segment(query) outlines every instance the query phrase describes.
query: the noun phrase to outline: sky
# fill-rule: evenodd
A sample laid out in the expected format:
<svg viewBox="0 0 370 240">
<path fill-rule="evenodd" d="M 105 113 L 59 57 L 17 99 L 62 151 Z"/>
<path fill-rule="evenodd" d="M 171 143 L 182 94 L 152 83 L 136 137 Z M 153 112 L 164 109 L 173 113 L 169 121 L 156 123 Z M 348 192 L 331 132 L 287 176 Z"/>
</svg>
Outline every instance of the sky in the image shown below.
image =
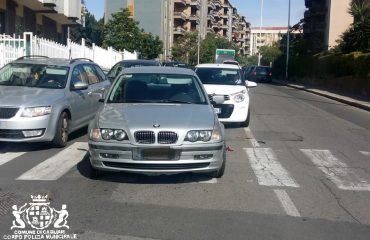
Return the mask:
<svg viewBox="0 0 370 240">
<path fill-rule="evenodd" d="M 251 23 L 251 27 L 260 27 L 260 16 L 261 2 L 263 1 L 262 27 L 263 26 L 269 27 L 274 26 L 288 26 L 288 4 L 289 0 L 230 0 L 231 4 L 238 9 L 238 13 L 246 17 L 247 21 Z M 297 24 L 302 17 L 305 10 L 304 0 L 291 0 L 291 25 Z M 85 0 L 86 6 L 89 11 L 94 15 L 96 19 L 102 18 L 104 14 L 104 0 Z"/>
</svg>

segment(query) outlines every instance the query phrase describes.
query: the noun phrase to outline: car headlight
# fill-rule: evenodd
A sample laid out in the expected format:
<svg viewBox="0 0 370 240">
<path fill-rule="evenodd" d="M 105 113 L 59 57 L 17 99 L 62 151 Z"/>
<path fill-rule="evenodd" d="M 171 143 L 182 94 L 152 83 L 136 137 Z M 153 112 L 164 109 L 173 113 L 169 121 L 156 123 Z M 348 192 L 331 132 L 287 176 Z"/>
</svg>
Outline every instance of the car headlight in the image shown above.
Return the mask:
<svg viewBox="0 0 370 240">
<path fill-rule="evenodd" d="M 127 139 L 127 135 L 125 131 L 120 129 L 100 129 L 102 139 L 107 140 L 112 140 L 112 139 L 120 141 Z"/>
<path fill-rule="evenodd" d="M 119 141 L 120 141 L 124 140 L 126 136 L 126 132 L 122 130 L 114 130 L 114 138 Z"/>
<path fill-rule="evenodd" d="M 221 133 L 220 129 L 216 128 L 218 129 L 214 129 L 212 133 L 211 140 L 214 141 L 220 141 L 221 139 Z"/>
<path fill-rule="evenodd" d="M 233 99 L 234 99 L 235 102 L 239 103 L 244 101 L 245 99 L 245 95 L 243 94 L 239 94 L 235 95 Z"/>
<path fill-rule="evenodd" d="M 51 106 L 46 106 L 42 107 L 30 107 L 23 109 L 21 116 L 22 117 L 36 117 L 45 115 L 49 115 L 51 112 Z"/>
<path fill-rule="evenodd" d="M 185 141 L 193 142 L 200 141 L 206 142 L 210 140 L 212 136 L 212 131 L 206 130 L 191 130 L 186 134 Z"/>
</svg>

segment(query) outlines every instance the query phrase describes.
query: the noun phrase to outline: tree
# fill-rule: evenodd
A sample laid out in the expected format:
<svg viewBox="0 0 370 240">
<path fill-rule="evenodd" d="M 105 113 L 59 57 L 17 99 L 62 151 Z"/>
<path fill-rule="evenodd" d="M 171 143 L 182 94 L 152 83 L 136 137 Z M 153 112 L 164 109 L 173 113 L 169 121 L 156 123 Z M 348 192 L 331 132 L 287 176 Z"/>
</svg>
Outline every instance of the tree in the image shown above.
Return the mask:
<svg viewBox="0 0 370 240">
<path fill-rule="evenodd" d="M 87 44 L 90 45 L 93 43 L 99 46 L 103 45 L 102 44 L 103 36 L 103 29 L 104 25 L 103 22 L 103 18 L 98 21 L 95 19 L 94 15 L 93 15 L 87 11 L 86 10 L 85 17 L 85 27 L 79 25 L 75 27 L 71 27 L 70 30 L 70 37 L 72 41 L 77 42 L 81 42 L 82 37 L 83 38 L 85 39 Z"/>
<path fill-rule="evenodd" d="M 200 50 L 200 62 L 205 63 L 215 62 L 215 57 L 216 49 L 233 49 L 237 52 L 239 51 L 239 47 L 233 42 L 229 42 L 228 39 L 217 35 L 213 33 L 208 33 L 205 38 L 201 43 Z"/>
<path fill-rule="evenodd" d="M 349 29 L 345 31 L 342 35 L 338 45 L 339 50 L 343 53 L 347 53 L 357 51 L 367 52 L 370 51 L 370 4 L 363 0 L 353 0 L 351 4 L 350 8 L 348 12 L 353 16 L 354 20 Z"/>
<path fill-rule="evenodd" d="M 172 48 L 172 56 L 173 60 L 184 62 L 191 66 L 195 66 L 197 63 L 197 48 L 198 36 L 198 32 L 187 32 L 175 42 Z"/>
<path fill-rule="evenodd" d="M 268 46 L 261 46 L 259 50 L 260 54 L 262 55 L 261 62 L 262 65 L 266 65 L 268 66 L 272 64 L 282 53 L 280 49 L 280 45 L 279 42 L 274 42 L 272 45 Z"/>
<path fill-rule="evenodd" d="M 132 52 L 136 51 L 139 52 L 142 58 L 155 58 L 162 52 L 163 44 L 159 37 L 155 37 L 149 33 L 145 33 L 144 30 L 138 27 L 139 22 L 135 21 L 131 18 L 128 9 L 122 9 L 122 10 L 112 15 L 112 19 L 105 25 L 104 30 L 104 36 L 103 45 L 107 47 L 107 46 L 111 46 L 116 49 L 125 50 Z"/>
</svg>

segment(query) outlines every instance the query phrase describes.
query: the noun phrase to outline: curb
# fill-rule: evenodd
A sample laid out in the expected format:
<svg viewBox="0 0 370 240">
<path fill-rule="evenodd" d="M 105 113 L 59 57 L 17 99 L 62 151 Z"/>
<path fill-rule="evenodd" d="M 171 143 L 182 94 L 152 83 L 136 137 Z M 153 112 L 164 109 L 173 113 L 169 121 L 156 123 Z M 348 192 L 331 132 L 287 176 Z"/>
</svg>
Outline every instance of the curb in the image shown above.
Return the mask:
<svg viewBox="0 0 370 240">
<path fill-rule="evenodd" d="M 304 86 L 299 86 L 292 84 L 287 83 L 283 81 L 275 80 L 273 80 L 273 82 L 284 85 L 289 87 L 308 92 L 325 97 L 339 102 L 344 103 L 348 105 L 356 107 L 367 111 L 370 111 L 370 103 L 369 106 L 361 103 L 355 100 L 352 101 L 347 99 L 342 98 L 340 95 L 337 95 L 337 96 L 324 93 L 317 90 L 307 88 Z"/>
</svg>

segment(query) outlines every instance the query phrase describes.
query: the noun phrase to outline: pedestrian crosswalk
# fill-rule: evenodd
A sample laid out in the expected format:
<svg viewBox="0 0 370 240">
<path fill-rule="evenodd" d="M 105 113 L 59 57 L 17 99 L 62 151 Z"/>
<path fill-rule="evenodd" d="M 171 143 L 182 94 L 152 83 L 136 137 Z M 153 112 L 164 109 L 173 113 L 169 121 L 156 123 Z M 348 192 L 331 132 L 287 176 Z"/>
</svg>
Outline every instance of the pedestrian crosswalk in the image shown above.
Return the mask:
<svg viewBox="0 0 370 240">
<path fill-rule="evenodd" d="M 345 159 L 340 159 L 340 156 L 337 152 L 323 149 L 298 149 L 295 150 L 295 155 L 299 154 L 308 161 L 312 162 L 314 168 L 327 179 L 333 183 L 337 188 L 342 190 L 363 191 L 370 191 L 370 177 L 366 170 L 362 168 L 354 166 L 350 166 Z M 300 173 L 296 173 L 290 168 L 291 172 L 287 171 L 286 161 L 282 158 L 280 149 L 270 148 L 264 148 L 252 145 L 252 147 L 234 150 L 241 152 L 245 162 L 252 171 L 257 181 L 258 185 L 264 186 L 290 188 L 298 188 L 302 187 L 302 182 L 296 181 L 301 179 Z M 75 142 L 65 149 L 61 149 L 58 153 L 44 160 L 22 173 L 19 173 L 13 178 L 17 180 L 38 181 L 55 181 L 64 177 L 68 172 L 72 171 L 75 166 L 84 159 L 88 151 L 88 146 L 86 142 Z M 25 162 L 28 152 L 10 152 L 0 153 L 0 169 L 6 165 L 17 161 L 17 159 Z M 193 184 L 219 184 L 223 180 L 211 179 L 202 179 L 194 180 Z M 369 156 L 367 151 L 359 150 L 357 156 Z M 229 156 L 226 161 L 234 161 Z M 279 192 L 280 196 L 284 199 L 284 195 Z"/>
</svg>

